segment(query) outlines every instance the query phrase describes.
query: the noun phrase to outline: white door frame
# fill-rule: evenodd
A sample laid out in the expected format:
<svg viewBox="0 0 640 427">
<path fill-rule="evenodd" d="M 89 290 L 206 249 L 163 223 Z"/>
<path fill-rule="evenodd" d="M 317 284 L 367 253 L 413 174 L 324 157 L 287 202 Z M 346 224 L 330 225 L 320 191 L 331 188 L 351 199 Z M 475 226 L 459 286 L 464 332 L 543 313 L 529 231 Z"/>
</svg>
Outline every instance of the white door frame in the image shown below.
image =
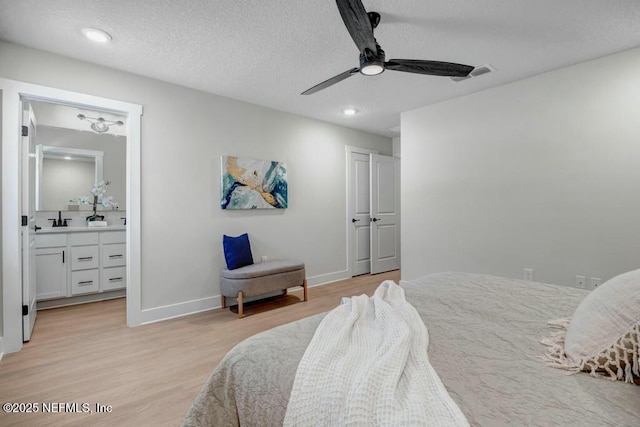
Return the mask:
<svg viewBox="0 0 640 427">
<path fill-rule="evenodd" d="M 127 279 L 127 325 L 131 327 L 141 325 L 141 282 L 140 183 L 140 158 L 142 106 L 135 104 L 7 79 L 0 78 L 0 89 L 2 93 L 2 234 L 3 334 L 2 349 L 4 353 L 16 352 L 22 348 L 22 300 L 20 234 L 20 202 L 19 194 L 20 176 L 19 172 L 20 152 L 21 97 L 37 101 L 43 101 L 74 106 L 78 106 L 126 115 L 127 119 L 126 201 Z"/>
<path fill-rule="evenodd" d="M 353 153 L 368 154 L 379 154 L 379 151 L 353 146 L 345 146 L 346 158 L 346 208 L 345 221 L 347 232 L 347 265 L 348 277 L 353 277 L 353 263 L 355 248 L 355 244 L 354 227 L 351 226 L 350 207 L 350 202 L 354 189 L 351 188 L 350 179 L 352 171 L 351 168 L 351 156 Z"/>
</svg>

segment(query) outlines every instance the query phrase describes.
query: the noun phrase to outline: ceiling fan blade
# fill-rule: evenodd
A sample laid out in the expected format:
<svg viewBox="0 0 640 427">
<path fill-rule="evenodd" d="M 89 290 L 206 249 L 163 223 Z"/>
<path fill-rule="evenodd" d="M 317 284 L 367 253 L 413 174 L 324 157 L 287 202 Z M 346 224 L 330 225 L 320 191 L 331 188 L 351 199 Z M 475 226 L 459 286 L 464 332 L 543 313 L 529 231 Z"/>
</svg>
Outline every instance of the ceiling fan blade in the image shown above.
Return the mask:
<svg viewBox="0 0 640 427">
<path fill-rule="evenodd" d="M 301 95 L 310 95 L 324 89 L 341 81 L 355 74 L 360 70 L 356 67 L 346 71 L 331 78 L 321 83 L 316 85 L 309 89 L 301 93 Z"/>
<path fill-rule="evenodd" d="M 336 0 L 339 11 L 345 25 L 348 31 L 355 43 L 358 49 L 361 54 L 367 47 L 374 53 L 377 51 L 376 44 L 370 19 L 361 1 L 362 0 Z"/>
<path fill-rule="evenodd" d="M 454 63 L 436 61 L 397 59 L 392 59 L 385 63 L 385 69 L 406 72 L 429 75 L 456 77 L 466 77 L 475 67 L 467 65 Z"/>
</svg>

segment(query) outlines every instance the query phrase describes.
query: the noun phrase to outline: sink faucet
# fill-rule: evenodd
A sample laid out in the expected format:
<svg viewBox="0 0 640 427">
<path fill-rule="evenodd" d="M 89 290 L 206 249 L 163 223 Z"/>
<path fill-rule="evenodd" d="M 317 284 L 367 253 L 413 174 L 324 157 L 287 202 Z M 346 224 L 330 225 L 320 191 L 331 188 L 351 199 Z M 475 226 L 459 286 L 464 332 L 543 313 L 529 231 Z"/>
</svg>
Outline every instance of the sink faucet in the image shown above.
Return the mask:
<svg viewBox="0 0 640 427">
<path fill-rule="evenodd" d="M 61 211 L 58 211 L 58 218 L 56 219 L 54 218 L 49 220 L 53 221 L 52 226 L 53 227 L 67 227 L 68 225 L 68 221 L 71 221 L 71 218 L 68 218 L 62 219 L 61 215 Z"/>
</svg>

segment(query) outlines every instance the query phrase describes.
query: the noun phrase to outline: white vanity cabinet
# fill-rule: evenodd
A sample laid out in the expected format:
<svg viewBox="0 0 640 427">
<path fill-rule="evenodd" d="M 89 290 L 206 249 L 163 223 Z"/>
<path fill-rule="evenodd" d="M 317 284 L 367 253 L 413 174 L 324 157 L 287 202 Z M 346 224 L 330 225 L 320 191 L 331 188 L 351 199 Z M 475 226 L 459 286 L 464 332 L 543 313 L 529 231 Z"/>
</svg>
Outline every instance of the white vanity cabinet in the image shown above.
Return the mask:
<svg viewBox="0 0 640 427">
<path fill-rule="evenodd" d="M 126 288 L 126 239 L 125 232 L 113 232 L 109 233 L 101 233 L 100 237 L 101 253 L 102 278 L 101 282 L 103 291 Z"/>
<path fill-rule="evenodd" d="M 62 234 L 55 234 L 53 235 L 44 235 L 36 237 L 36 272 L 37 282 L 36 297 L 38 300 L 54 298 L 59 298 L 67 296 L 67 264 L 68 260 L 67 241 L 66 235 Z"/>
<path fill-rule="evenodd" d="M 68 234 L 68 239 L 71 250 L 71 295 L 76 295 L 90 293 L 95 293 L 100 291 L 99 254 L 99 233 L 93 232 L 84 232 L 82 233 L 72 233 Z"/>
<path fill-rule="evenodd" d="M 124 230 L 110 231 L 86 231 L 78 232 L 58 230 L 36 236 L 37 299 L 44 302 L 38 306 L 45 307 L 91 301 L 122 296 L 126 287 L 126 235 Z"/>
</svg>

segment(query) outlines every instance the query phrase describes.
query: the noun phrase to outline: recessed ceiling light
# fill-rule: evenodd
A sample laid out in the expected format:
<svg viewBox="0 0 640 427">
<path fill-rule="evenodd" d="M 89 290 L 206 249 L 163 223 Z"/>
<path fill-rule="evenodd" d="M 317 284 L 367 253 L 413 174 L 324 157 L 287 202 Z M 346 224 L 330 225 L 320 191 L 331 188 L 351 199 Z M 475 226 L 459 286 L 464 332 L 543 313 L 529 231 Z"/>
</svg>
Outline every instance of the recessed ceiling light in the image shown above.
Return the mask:
<svg viewBox="0 0 640 427">
<path fill-rule="evenodd" d="M 86 38 L 92 41 L 100 43 L 106 43 L 112 41 L 112 36 L 104 31 L 98 29 L 92 28 L 82 28 L 82 33 Z"/>
<path fill-rule="evenodd" d="M 69 156 L 65 156 L 64 159 L 67 160 L 71 160 L 73 159 Z"/>
<path fill-rule="evenodd" d="M 345 108 L 347 109 L 343 109 L 342 111 L 344 115 L 351 116 L 355 115 L 358 111 L 356 109 L 352 108 Z"/>
</svg>

